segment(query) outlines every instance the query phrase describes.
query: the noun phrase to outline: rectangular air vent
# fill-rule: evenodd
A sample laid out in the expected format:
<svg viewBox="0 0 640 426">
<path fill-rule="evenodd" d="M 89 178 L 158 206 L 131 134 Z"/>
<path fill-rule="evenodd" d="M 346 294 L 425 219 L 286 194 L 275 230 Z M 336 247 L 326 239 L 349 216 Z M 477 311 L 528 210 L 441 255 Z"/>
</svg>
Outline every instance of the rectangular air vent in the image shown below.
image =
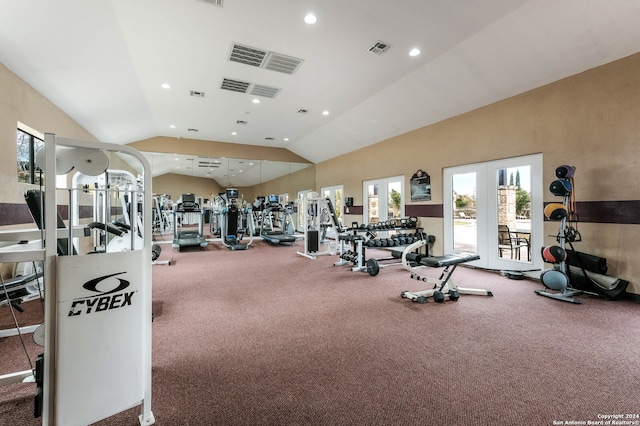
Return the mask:
<svg viewBox="0 0 640 426">
<path fill-rule="evenodd" d="M 223 0 L 199 0 L 216 6 L 223 7 Z"/>
<path fill-rule="evenodd" d="M 389 44 L 381 41 L 377 41 L 373 46 L 368 49 L 369 52 L 374 53 L 380 55 L 382 54 L 388 50 L 393 46 Z"/>
<path fill-rule="evenodd" d="M 267 54 L 267 51 L 238 44 L 234 43 L 228 60 L 256 67 L 260 67 L 264 59 Z"/>
<path fill-rule="evenodd" d="M 279 93 L 280 89 L 261 85 L 255 84 L 254 84 L 250 92 L 250 94 L 263 97 L 274 98 Z"/>
<path fill-rule="evenodd" d="M 263 67 L 263 68 L 271 70 L 288 74 L 293 74 L 300 66 L 303 62 L 303 60 L 273 52 L 269 52 L 269 54 Z"/>
<path fill-rule="evenodd" d="M 222 81 L 221 89 L 229 90 L 242 93 L 246 93 L 251 83 L 232 79 L 223 78 L 223 83 Z"/>
<path fill-rule="evenodd" d="M 229 59 L 231 61 L 284 73 L 289 74 L 294 74 L 304 61 L 301 59 L 262 49 L 246 46 L 233 42 Z"/>
<path fill-rule="evenodd" d="M 198 163 L 198 167 L 205 168 L 218 168 L 220 167 L 220 163 L 218 162 L 211 162 L 201 161 Z"/>
</svg>

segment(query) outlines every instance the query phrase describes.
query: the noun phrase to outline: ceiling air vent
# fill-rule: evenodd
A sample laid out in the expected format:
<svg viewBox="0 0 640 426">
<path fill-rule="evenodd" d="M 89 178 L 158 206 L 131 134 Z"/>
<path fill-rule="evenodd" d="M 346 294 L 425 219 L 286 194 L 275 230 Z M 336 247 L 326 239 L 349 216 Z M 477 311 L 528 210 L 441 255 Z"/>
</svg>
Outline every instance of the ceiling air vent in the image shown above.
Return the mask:
<svg viewBox="0 0 640 426">
<path fill-rule="evenodd" d="M 254 84 L 250 92 L 250 94 L 263 97 L 274 98 L 279 93 L 280 89 L 261 85 L 255 84 Z"/>
<path fill-rule="evenodd" d="M 307 114 L 309 111 L 306 109 L 300 109 L 296 112 L 298 112 L 298 114 Z"/>
<path fill-rule="evenodd" d="M 263 50 L 241 45 L 234 42 L 229 59 L 228 60 L 256 67 L 260 67 L 264 59 L 268 52 Z"/>
<path fill-rule="evenodd" d="M 197 132 L 200 131 L 196 128 L 188 128 L 187 130 L 190 132 Z"/>
<path fill-rule="evenodd" d="M 221 87 L 221 89 L 229 90 L 242 93 L 246 93 L 251 83 L 242 81 L 224 78 Z"/>
<path fill-rule="evenodd" d="M 270 52 L 263 67 L 263 68 L 271 70 L 288 74 L 293 74 L 300 66 L 303 62 L 303 60 L 273 52 Z"/>
<path fill-rule="evenodd" d="M 238 120 L 237 119 L 236 124 L 245 125 L 247 124 L 247 121 L 242 120 Z"/>
<path fill-rule="evenodd" d="M 203 161 L 199 161 L 198 166 L 198 167 L 205 168 L 218 168 L 220 167 L 220 163 L 219 162 Z"/>
<path fill-rule="evenodd" d="M 269 141 L 273 141 L 275 139 L 272 137 L 265 137 L 265 140 Z"/>
<path fill-rule="evenodd" d="M 374 53 L 380 55 L 384 53 L 392 47 L 393 46 L 389 44 L 384 42 L 378 41 L 373 46 L 368 49 L 369 52 Z"/>
<path fill-rule="evenodd" d="M 216 6 L 223 7 L 223 0 L 199 0 Z"/>
<path fill-rule="evenodd" d="M 205 92 L 195 91 L 190 91 L 190 95 L 196 97 L 204 98 L 205 96 Z"/>
</svg>

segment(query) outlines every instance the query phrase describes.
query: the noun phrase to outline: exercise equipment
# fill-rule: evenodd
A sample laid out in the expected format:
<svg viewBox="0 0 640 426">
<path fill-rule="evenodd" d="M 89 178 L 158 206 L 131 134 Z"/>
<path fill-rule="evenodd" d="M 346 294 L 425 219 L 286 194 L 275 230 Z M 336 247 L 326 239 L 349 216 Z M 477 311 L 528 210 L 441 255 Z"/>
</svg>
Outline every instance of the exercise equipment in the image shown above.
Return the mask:
<svg viewBox="0 0 640 426">
<path fill-rule="evenodd" d="M 12 269 L 11 278 L 5 279 L 0 276 L 2 283 L 2 292 L 0 292 L 0 307 L 8 306 L 20 312 L 24 311 L 20 304 L 36 299 L 41 298 L 43 294 L 43 282 L 42 278 L 43 274 L 42 262 L 20 262 L 14 264 Z M 0 338 L 17 334 L 15 333 L 7 334 L 4 330 L 0 330 Z M 17 246 L 26 246 L 26 244 L 20 244 L 15 246 L 4 247 L 3 250 L 10 250 Z"/>
<path fill-rule="evenodd" d="M 345 238 L 344 240 L 344 234 L 347 228 L 342 225 L 331 200 L 329 197 L 321 197 L 315 192 L 309 192 L 302 202 L 303 222 L 305 225 L 304 234 L 304 251 L 298 251 L 298 254 L 314 260 L 317 256 L 328 255 L 343 255 Z M 337 241 L 334 239 L 327 239 L 326 236 L 328 228 L 335 228 Z"/>
<path fill-rule="evenodd" d="M 227 188 L 224 195 L 217 198 L 222 205 L 218 210 L 218 226 L 220 230 L 220 236 L 223 245 L 232 250 L 247 250 L 253 241 L 254 230 L 253 215 L 249 208 L 241 206 L 238 200 L 239 196 L 238 190 L 234 188 Z M 245 235 L 248 235 L 249 241 L 246 243 L 242 242 Z M 245 226 L 242 225 L 245 221 Z"/>
<path fill-rule="evenodd" d="M 142 406 L 138 420 L 142 426 L 156 423 L 151 408 L 151 246 L 151 173 L 149 163 L 141 153 L 127 146 L 59 138 L 51 134 L 45 134 L 44 164 L 38 164 L 47 174 L 44 187 L 47 197 L 41 197 L 40 213 L 35 213 L 33 219 L 42 231 L 43 250 L 24 254 L 22 261 L 42 260 L 46 296 L 44 300 L 44 355 L 36 364 L 35 373 L 36 391 L 35 414 L 42 416 L 43 424 L 91 424 L 136 406 Z M 136 217 L 139 205 L 144 215 L 143 246 L 136 249 L 134 239 L 138 232 L 136 220 L 131 222 L 130 251 L 110 253 L 106 252 L 87 253 L 84 247 L 93 244 L 73 244 L 78 224 L 71 213 L 91 204 L 91 197 L 80 188 L 66 187 L 72 176 L 56 179 L 57 146 L 63 146 L 73 165 L 69 170 L 77 169 L 85 174 L 102 173 L 107 169 L 89 171 L 100 158 L 117 159 L 139 174 L 140 188 L 132 188 L 131 217 Z M 69 214 L 67 229 L 57 229 L 62 221 L 58 214 L 58 205 Z M 69 195 L 76 191 L 83 193 L 76 204 Z M 107 198 L 113 188 L 97 188 Z M 67 249 L 67 256 L 57 253 L 62 249 Z"/>
<path fill-rule="evenodd" d="M 406 255 L 418 249 L 426 243 L 425 239 L 409 245 L 403 252 L 402 257 L 402 262 L 404 266 L 410 273 L 412 278 L 423 282 L 432 284 L 432 288 L 415 292 L 406 290 L 401 292 L 401 297 L 422 304 L 426 303 L 428 298 L 432 297 L 435 302 L 442 303 L 447 298 L 452 301 L 457 301 L 461 294 L 480 295 L 492 297 L 493 295 L 491 291 L 483 289 L 467 288 L 460 287 L 453 283 L 452 276 L 458 265 L 480 259 L 478 254 L 457 252 L 447 254 L 443 256 L 431 256 L 422 258 L 418 266 L 413 266 Z M 438 279 L 421 274 L 427 268 L 445 268 Z"/>
<path fill-rule="evenodd" d="M 596 293 L 610 300 L 616 300 L 625 292 L 629 282 L 626 280 L 607 275 L 608 270 L 606 259 L 601 257 L 577 251 L 574 249 L 572 241 L 568 239 L 567 243 L 571 249 L 566 250 L 566 261 L 567 269 L 566 274 L 575 288 L 588 290 Z"/>
<path fill-rule="evenodd" d="M 547 219 L 555 221 L 558 220 L 562 220 L 568 217 L 568 213 L 567 206 L 561 203 L 551 203 L 546 205 L 544 209 L 544 214 Z"/>
<path fill-rule="evenodd" d="M 262 210 L 262 217 L 260 235 L 265 241 L 272 245 L 281 245 L 285 244 L 290 245 L 294 243 L 297 239 L 294 235 L 295 232 L 292 218 L 293 206 L 289 205 L 283 207 L 279 202 L 278 195 L 272 194 L 267 197 L 265 208 Z M 279 226 L 274 226 L 275 218 L 276 214 L 285 216 L 279 219 Z"/>
<path fill-rule="evenodd" d="M 536 294 L 557 300 L 581 305 L 582 301 L 573 297 L 582 294 L 600 297 L 606 297 L 613 300 L 620 296 L 626 289 L 629 282 L 587 270 L 587 264 L 593 269 L 598 269 L 606 264 L 606 260 L 588 255 L 576 254 L 573 250 L 572 242 L 581 240 L 580 235 L 574 227 L 569 225 L 570 218 L 577 218 L 573 179 L 575 174 L 575 167 L 564 165 L 556 169 L 555 174 L 559 179 L 553 182 L 550 187 L 550 191 L 553 195 L 563 197 L 562 203 L 551 203 L 546 206 L 544 211 L 545 215 L 549 220 L 560 221 L 560 226 L 556 239 L 559 245 L 543 247 L 541 254 L 544 261 L 553 264 L 552 268 L 542 272 L 540 279 L 546 290 L 535 290 Z M 599 270 L 606 273 L 606 266 Z M 567 251 L 567 245 L 571 246 L 572 250 Z"/>
<path fill-rule="evenodd" d="M 93 221 L 86 226 L 92 231 L 93 243 L 93 253 L 127 251 L 131 249 L 131 243 L 133 239 L 133 247 L 140 250 L 144 245 L 142 233 L 144 227 L 142 222 L 143 216 L 142 206 L 138 205 L 134 216 L 131 204 L 133 190 L 140 190 L 140 182 L 131 172 L 124 170 L 107 169 L 101 175 L 93 176 L 78 172 L 73 175 L 72 188 L 82 188 L 82 191 L 71 191 L 71 203 L 77 206 L 80 197 L 88 195 L 92 197 L 93 205 Z M 162 250 L 160 245 L 153 243 L 151 250 L 152 265 L 169 265 L 173 264 L 173 259 L 158 261 Z M 79 223 L 81 218 L 79 208 L 71 213 L 73 223 Z M 112 218 L 112 212 L 117 212 L 117 219 Z M 74 245 L 78 245 L 78 238 L 74 238 Z M 134 223 L 135 233 L 131 232 Z"/>
<path fill-rule="evenodd" d="M 178 250 L 187 247 L 199 247 L 204 248 L 208 245 L 208 241 L 203 237 L 203 212 L 195 199 L 195 195 L 191 193 L 184 193 L 174 210 L 174 237 L 172 247 Z M 179 230 L 178 220 L 178 216 L 184 214 L 194 214 L 197 218 L 198 229 Z"/>
<path fill-rule="evenodd" d="M 385 258 L 369 258 L 366 262 L 366 271 L 372 276 L 378 275 L 379 271 L 384 268 L 398 265 L 403 266 L 402 259 L 403 251 L 393 250 L 391 253 L 391 257 Z M 413 252 L 406 255 L 407 262 L 412 266 L 417 266 L 426 255 L 421 253 L 413 253 Z M 390 262 L 392 263 L 385 263 Z"/>
<path fill-rule="evenodd" d="M 418 250 L 405 253 L 404 250 L 391 250 L 391 256 L 384 258 L 370 258 L 366 260 L 366 271 L 372 276 L 376 276 L 381 269 L 393 266 L 405 266 L 402 260 L 403 254 L 407 262 L 411 267 L 419 266 L 423 258 L 430 256 L 430 250 L 432 245 L 435 241 L 435 236 L 425 234 L 421 232 L 416 232 L 415 239 L 412 237 L 406 239 L 401 235 L 391 240 L 398 243 L 391 243 L 388 247 L 399 246 L 405 246 L 405 244 L 412 244 L 418 241 L 424 240 L 426 244 L 421 244 L 419 248 L 424 248 L 424 253 L 419 252 Z"/>
<path fill-rule="evenodd" d="M 152 205 L 153 209 L 153 234 L 156 235 L 173 234 L 173 214 L 174 202 L 165 194 L 153 195 Z"/>
</svg>

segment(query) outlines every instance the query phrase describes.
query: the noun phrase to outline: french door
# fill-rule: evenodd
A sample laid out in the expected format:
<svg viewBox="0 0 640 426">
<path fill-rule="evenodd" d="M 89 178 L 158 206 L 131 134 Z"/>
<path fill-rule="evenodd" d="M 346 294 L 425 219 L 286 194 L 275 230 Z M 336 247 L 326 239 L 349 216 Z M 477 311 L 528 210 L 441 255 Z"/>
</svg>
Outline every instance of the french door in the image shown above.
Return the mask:
<svg viewBox="0 0 640 426">
<path fill-rule="evenodd" d="M 342 219 L 343 201 L 343 185 L 333 185 L 335 186 L 325 187 L 321 188 L 321 194 L 323 198 L 329 198 L 331 201 L 335 211 L 337 217 L 340 222 L 343 223 Z M 326 232 L 326 237 L 334 239 L 337 239 L 337 230 L 333 227 L 329 227 Z"/>
<path fill-rule="evenodd" d="M 449 168 L 444 169 L 444 252 L 461 251 L 477 253 L 481 259 L 471 263 L 476 266 L 491 269 L 519 271 L 534 271 L 542 269 L 542 260 L 539 254 L 543 241 L 543 221 L 542 154 L 525 156 Z"/>
<path fill-rule="evenodd" d="M 370 223 L 382 222 L 394 218 L 400 218 L 404 216 L 404 176 L 397 176 L 388 178 L 366 181 L 363 182 L 363 219 L 367 224 Z"/>
<path fill-rule="evenodd" d="M 293 216 L 294 218 L 294 222 L 296 227 L 296 231 L 301 232 L 305 232 L 307 224 L 304 223 L 305 214 L 302 210 L 306 204 L 305 204 L 304 200 L 313 190 L 310 189 L 306 190 L 302 190 L 297 192 L 296 205 L 296 210 Z"/>
</svg>

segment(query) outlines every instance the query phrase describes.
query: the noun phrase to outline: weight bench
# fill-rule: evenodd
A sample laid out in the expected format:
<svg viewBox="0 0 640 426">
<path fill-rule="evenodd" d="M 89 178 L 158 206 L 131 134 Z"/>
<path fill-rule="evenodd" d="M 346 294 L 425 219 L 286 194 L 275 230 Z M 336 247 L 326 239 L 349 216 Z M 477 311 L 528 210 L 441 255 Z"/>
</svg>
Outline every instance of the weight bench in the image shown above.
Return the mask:
<svg viewBox="0 0 640 426">
<path fill-rule="evenodd" d="M 409 299 L 422 304 L 426 303 L 429 297 L 433 297 L 433 300 L 440 303 L 444 302 L 446 295 L 452 301 L 457 301 L 461 294 L 469 294 L 476 295 L 493 296 L 492 292 L 487 290 L 459 287 L 453 283 L 451 278 L 455 270 L 459 264 L 477 260 L 480 258 L 477 254 L 457 252 L 440 256 L 423 257 L 418 266 L 411 266 L 406 257 L 408 254 L 420 246 L 420 242 L 416 242 L 405 249 L 403 253 L 402 259 L 405 269 L 409 270 L 412 278 L 420 281 L 432 283 L 433 288 L 417 292 L 405 291 L 401 291 L 401 297 Z M 445 268 L 438 279 L 431 278 L 420 274 L 420 271 L 427 268 L 439 268 L 441 267 Z"/>
</svg>

